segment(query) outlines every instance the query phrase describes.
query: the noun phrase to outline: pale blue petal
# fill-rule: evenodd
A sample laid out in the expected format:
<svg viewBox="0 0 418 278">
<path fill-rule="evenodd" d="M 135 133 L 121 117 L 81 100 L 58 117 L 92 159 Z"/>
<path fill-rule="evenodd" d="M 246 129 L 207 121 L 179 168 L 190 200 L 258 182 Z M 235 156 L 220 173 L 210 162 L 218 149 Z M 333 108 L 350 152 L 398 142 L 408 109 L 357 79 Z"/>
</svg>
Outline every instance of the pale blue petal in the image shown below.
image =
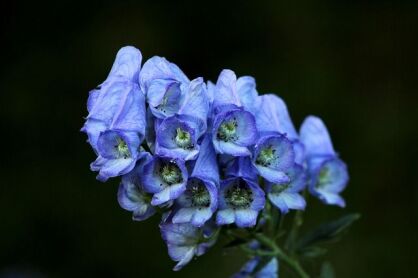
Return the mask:
<svg viewBox="0 0 418 278">
<path fill-rule="evenodd" d="M 122 77 L 127 79 L 133 82 L 138 82 L 138 79 L 142 60 L 142 56 L 140 51 L 136 48 L 131 46 L 125 46 L 118 51 L 117 55 L 111 70 L 109 74 L 108 78 L 113 77 Z"/>
<path fill-rule="evenodd" d="M 255 80 L 253 77 L 249 76 L 245 76 L 238 78 L 236 85 L 237 87 L 237 93 L 244 108 L 246 110 L 256 115 L 257 112 L 261 103 L 261 99 L 258 97 L 258 93 L 256 90 L 256 85 Z"/>
<path fill-rule="evenodd" d="M 234 223 L 235 219 L 235 215 L 233 210 L 231 209 L 225 209 L 221 210 L 218 210 L 216 218 L 216 223 L 219 225 L 223 225 L 230 224 Z"/>
<path fill-rule="evenodd" d="M 240 210 L 236 210 L 235 213 L 235 222 L 238 227 L 242 228 L 251 227 L 255 225 L 257 220 L 258 212 L 250 209 L 242 209 Z"/>
<path fill-rule="evenodd" d="M 232 104 L 239 106 L 241 105 L 237 92 L 236 85 L 236 76 L 234 72 L 230 70 L 224 70 L 219 74 L 218 80 L 216 84 L 216 88 L 214 92 L 214 107 L 225 105 Z"/>
<path fill-rule="evenodd" d="M 300 138 L 305 147 L 307 157 L 320 156 L 335 155 L 335 151 L 334 151 L 330 137 L 326 127 L 320 118 L 312 116 L 308 116 L 303 122 L 300 131 Z"/>
</svg>

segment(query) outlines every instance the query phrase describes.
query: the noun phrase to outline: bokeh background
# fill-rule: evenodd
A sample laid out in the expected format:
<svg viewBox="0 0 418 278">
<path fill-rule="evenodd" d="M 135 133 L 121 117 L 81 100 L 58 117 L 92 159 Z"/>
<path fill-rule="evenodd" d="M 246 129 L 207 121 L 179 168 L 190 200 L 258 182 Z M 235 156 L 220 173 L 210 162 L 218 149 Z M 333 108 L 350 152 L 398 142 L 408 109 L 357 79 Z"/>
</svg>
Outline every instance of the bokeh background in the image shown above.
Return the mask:
<svg viewBox="0 0 418 278">
<path fill-rule="evenodd" d="M 117 179 L 104 184 L 95 180 L 95 173 L 89 172 L 89 163 L 96 158 L 80 129 L 87 114 L 86 105 L 88 91 L 105 79 L 118 49 L 127 44 L 140 48 L 145 58 L 158 54 L 178 64 L 190 78 L 201 76 L 214 81 L 223 68 L 234 69 L 238 75 L 256 76 L 259 92 L 275 92 L 286 100 L 295 124 L 299 125 L 305 116 L 312 114 L 322 117 L 328 126 L 337 149 L 349 166 L 351 181 L 343 195 L 348 203 L 346 210 L 324 206 L 312 198 L 306 214 L 306 228 L 352 211 L 362 213 L 362 217 L 339 244 L 331 246 L 325 259 L 332 262 L 338 277 L 415 277 L 418 254 L 417 114 L 418 6 L 416 1 L 290 1 L 285 5 L 275 1 L 222 2 L 172 1 L 62 1 L 43 3 L 39 1 L 2 3 L 1 27 L 2 45 L 0 84 L 1 159 L 0 206 L 0 277 L 227 277 L 239 268 L 244 259 L 240 252 L 217 247 L 178 273 L 170 271 L 174 264 L 168 257 L 157 226 L 159 220 L 155 218 L 146 222 L 132 222 L 130 214 L 119 207 L 116 200 Z M 314 263 L 307 268 L 319 267 Z"/>
</svg>

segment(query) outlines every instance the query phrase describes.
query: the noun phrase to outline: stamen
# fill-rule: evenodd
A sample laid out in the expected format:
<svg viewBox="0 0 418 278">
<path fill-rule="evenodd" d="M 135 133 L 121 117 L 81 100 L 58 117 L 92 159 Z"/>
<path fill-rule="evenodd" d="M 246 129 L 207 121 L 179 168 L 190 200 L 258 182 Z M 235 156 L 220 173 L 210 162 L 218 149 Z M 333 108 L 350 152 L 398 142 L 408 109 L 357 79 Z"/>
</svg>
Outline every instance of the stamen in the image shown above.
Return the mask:
<svg viewBox="0 0 418 278">
<path fill-rule="evenodd" d="M 130 152 L 128 147 L 126 143 L 123 139 L 119 138 L 117 138 L 117 145 L 115 145 L 116 151 L 117 149 L 118 157 L 119 158 L 121 158 L 128 159 L 126 158 L 130 157 Z"/>
<path fill-rule="evenodd" d="M 243 182 L 241 181 L 236 183 L 229 188 L 226 193 L 226 200 L 229 205 L 234 209 L 237 209 L 248 208 L 253 201 L 253 198 L 251 189 Z"/>
<path fill-rule="evenodd" d="M 192 146 L 191 142 L 191 138 L 190 133 L 180 128 L 177 128 L 176 131 L 175 139 L 174 139 L 178 147 L 179 146 L 181 148 L 186 149 L 190 148 Z"/>
<path fill-rule="evenodd" d="M 193 207 L 208 207 L 210 204 L 210 197 L 209 193 L 207 189 L 201 181 L 199 180 L 194 179 L 189 182 L 189 186 L 186 192 L 187 195 L 189 195 L 190 200 Z"/>
<path fill-rule="evenodd" d="M 238 124 L 236 118 L 231 119 L 233 120 L 226 121 L 222 123 L 218 129 L 217 134 L 217 138 L 225 142 L 232 141 L 236 141 L 237 139 L 237 135 L 236 135 Z"/>
<path fill-rule="evenodd" d="M 263 166 L 268 167 L 273 163 L 273 161 L 277 159 L 277 156 L 275 155 L 276 151 L 271 144 L 269 146 L 261 150 L 257 157 L 256 162 L 258 164 Z"/>
<path fill-rule="evenodd" d="M 163 181 L 169 185 L 175 184 L 177 183 L 181 183 L 183 179 L 181 171 L 178 166 L 174 163 L 165 163 L 160 169 L 160 174 Z"/>
</svg>

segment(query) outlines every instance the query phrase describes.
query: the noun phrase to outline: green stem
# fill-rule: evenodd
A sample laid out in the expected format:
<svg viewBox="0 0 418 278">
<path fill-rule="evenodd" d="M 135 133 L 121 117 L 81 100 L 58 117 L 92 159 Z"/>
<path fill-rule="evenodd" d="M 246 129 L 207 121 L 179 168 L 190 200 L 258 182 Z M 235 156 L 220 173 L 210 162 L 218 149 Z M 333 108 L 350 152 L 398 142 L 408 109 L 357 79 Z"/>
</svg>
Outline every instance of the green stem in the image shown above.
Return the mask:
<svg viewBox="0 0 418 278">
<path fill-rule="evenodd" d="M 299 229 L 302 225 L 303 223 L 303 219 L 304 211 L 302 210 L 296 210 L 295 215 L 293 219 L 292 226 L 285 244 L 285 248 L 290 251 L 292 255 L 294 252 L 296 241 L 298 235 Z M 307 200 L 308 195 L 306 189 L 303 193 L 305 200 Z"/>
<path fill-rule="evenodd" d="M 292 258 L 285 253 L 284 253 L 282 249 L 276 245 L 276 243 L 267 237 L 262 234 L 254 234 L 254 237 L 262 244 L 268 247 L 272 250 L 271 255 L 273 255 L 273 254 L 282 261 L 289 265 L 301 278 L 309 278 L 309 276 L 304 270 L 300 264 L 296 259 Z"/>
</svg>

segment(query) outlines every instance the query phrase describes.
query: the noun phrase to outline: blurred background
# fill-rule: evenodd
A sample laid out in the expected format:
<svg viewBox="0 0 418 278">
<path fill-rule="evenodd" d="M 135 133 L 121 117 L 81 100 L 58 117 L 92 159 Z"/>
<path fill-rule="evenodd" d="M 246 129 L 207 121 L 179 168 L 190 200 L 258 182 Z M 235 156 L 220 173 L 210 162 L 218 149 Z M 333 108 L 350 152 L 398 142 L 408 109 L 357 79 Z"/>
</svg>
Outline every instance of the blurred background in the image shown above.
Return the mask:
<svg viewBox="0 0 418 278">
<path fill-rule="evenodd" d="M 349 212 L 360 212 L 363 218 L 355 224 L 341 242 L 330 247 L 325 259 L 331 261 L 338 277 L 415 277 L 418 254 L 417 113 L 417 88 L 418 6 L 416 1 L 294 1 L 285 5 L 275 1 L 206 2 L 186 1 L 181 2 L 136 1 L 61 1 L 2 4 L 1 32 L 2 46 L 0 84 L 1 162 L 0 211 L 0 277 L 227 277 L 237 270 L 245 259 L 239 251 L 216 247 L 180 272 L 172 272 L 173 262 L 169 259 L 158 229 L 158 217 L 145 222 L 132 222 L 130 213 L 119 208 L 116 198 L 118 179 L 103 184 L 97 181 L 88 166 L 95 156 L 80 129 L 87 114 L 86 103 L 89 91 L 106 78 L 118 49 L 127 44 L 140 48 L 145 59 L 155 55 L 163 56 L 177 64 L 191 79 L 200 76 L 215 81 L 222 68 L 234 69 L 238 75 L 256 76 L 259 93 L 275 92 L 286 101 L 295 124 L 299 126 L 306 115 L 319 115 L 328 125 L 336 148 L 349 166 L 351 181 L 343 195 L 348 204 L 345 210 L 323 205 L 311 197 L 305 220 L 306 228 Z M 312 263 L 307 268 L 317 269 L 319 265 Z"/>
</svg>

